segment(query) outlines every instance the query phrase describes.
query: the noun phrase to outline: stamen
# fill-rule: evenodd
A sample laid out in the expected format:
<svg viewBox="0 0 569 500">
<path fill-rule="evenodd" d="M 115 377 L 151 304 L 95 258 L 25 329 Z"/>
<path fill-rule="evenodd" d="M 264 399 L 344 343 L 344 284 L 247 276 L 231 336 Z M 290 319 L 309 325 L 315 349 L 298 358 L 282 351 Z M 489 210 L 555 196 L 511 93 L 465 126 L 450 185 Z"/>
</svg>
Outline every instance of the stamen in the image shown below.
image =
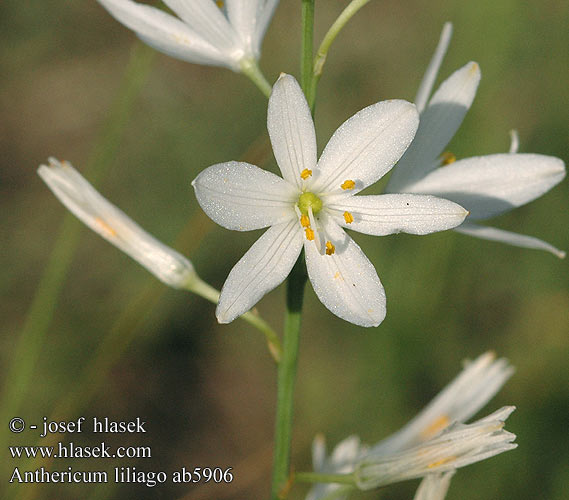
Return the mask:
<svg viewBox="0 0 569 500">
<path fill-rule="evenodd" d="M 326 244 L 326 255 L 333 255 L 335 252 L 335 246 L 330 242 L 332 241 L 327 241 Z"/>
<path fill-rule="evenodd" d="M 448 151 L 445 152 L 440 156 L 441 165 L 444 166 L 449 165 L 455 162 L 456 161 L 456 157 L 452 152 Z"/>
<path fill-rule="evenodd" d="M 115 237 L 117 236 L 117 232 L 108 224 L 102 219 L 98 217 L 96 218 L 95 219 L 95 223 L 110 237 Z"/>
<path fill-rule="evenodd" d="M 312 207 L 308 207 L 308 215 L 310 220 L 312 232 L 314 236 L 313 240 L 314 239 L 318 252 L 323 255 L 322 250 L 322 243 L 320 237 L 318 233 L 318 226 L 317 226 Z"/>
<path fill-rule="evenodd" d="M 224 6 L 225 2 L 222 0 L 216 0 L 216 4 L 221 10 Z"/>
<path fill-rule="evenodd" d="M 305 180 L 309 177 L 312 176 L 312 170 L 308 169 L 305 168 L 300 174 L 300 177 L 304 180 Z"/>
<path fill-rule="evenodd" d="M 440 415 L 424 429 L 421 433 L 421 437 L 426 440 L 437 434 L 444 429 L 450 424 L 450 418 L 446 415 Z"/>
<path fill-rule="evenodd" d="M 305 230 L 306 237 L 308 241 L 314 241 L 315 237 L 314 231 L 309 227 L 308 226 Z"/>
<path fill-rule="evenodd" d="M 354 221 L 354 217 L 353 216 L 350 212 L 346 211 L 345 211 L 343 215 L 346 223 L 349 224 L 353 222 Z"/>
<path fill-rule="evenodd" d="M 300 222 L 302 227 L 306 228 L 310 227 L 310 218 L 306 215 L 301 215 L 300 218 Z"/>
<path fill-rule="evenodd" d="M 455 456 L 451 456 L 439 460 L 435 462 L 428 464 L 427 466 L 429 469 L 434 468 L 449 462 L 456 460 L 456 458 Z"/>
<path fill-rule="evenodd" d="M 340 187 L 344 190 L 350 190 L 354 188 L 355 187 L 355 183 L 353 180 L 349 180 L 349 179 L 343 182 Z"/>
</svg>

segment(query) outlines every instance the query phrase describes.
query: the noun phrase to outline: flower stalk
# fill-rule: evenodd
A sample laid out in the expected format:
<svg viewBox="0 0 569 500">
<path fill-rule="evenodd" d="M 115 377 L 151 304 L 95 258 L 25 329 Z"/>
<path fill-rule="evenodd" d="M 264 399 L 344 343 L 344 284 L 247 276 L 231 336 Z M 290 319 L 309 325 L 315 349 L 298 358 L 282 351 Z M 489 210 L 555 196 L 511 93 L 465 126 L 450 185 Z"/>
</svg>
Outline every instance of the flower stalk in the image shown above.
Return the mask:
<svg viewBox="0 0 569 500">
<path fill-rule="evenodd" d="M 303 298 L 307 275 L 304 252 L 301 252 L 287 280 L 286 310 L 284 323 L 283 354 L 278 367 L 277 384 L 277 407 L 275 425 L 275 436 L 271 496 L 271 500 L 282 498 L 281 491 L 286 485 L 290 472 L 290 460 L 292 433 L 294 392 L 297 367 Z M 313 47 L 314 0 L 302 0 L 302 31 L 301 76 L 302 87 L 305 93 L 311 86 L 312 71 L 311 66 Z M 313 105 L 310 110 L 313 114 Z"/>
<path fill-rule="evenodd" d="M 324 65 L 326 61 L 329 49 L 336 37 L 347 23 L 363 6 L 367 4 L 370 0 L 353 0 L 342 12 L 329 29 L 322 41 L 318 49 L 311 69 L 312 73 L 310 80 L 310 87 L 307 93 L 307 99 L 312 110 L 316 93 L 316 87 L 322 73 Z"/>
<path fill-rule="evenodd" d="M 244 320 L 264 334 L 266 338 L 268 348 L 272 356 L 277 363 L 280 362 L 282 355 L 282 346 L 277 334 L 264 319 L 259 316 L 255 311 L 249 311 L 239 317 Z M 220 292 L 197 276 L 196 276 L 184 287 L 189 291 L 215 304 L 218 303 Z"/>
<path fill-rule="evenodd" d="M 256 60 L 252 58 L 248 58 L 250 59 L 245 59 L 240 62 L 241 72 L 250 79 L 253 84 L 268 98 L 270 96 L 272 88 L 264 75 L 261 71 Z"/>
</svg>

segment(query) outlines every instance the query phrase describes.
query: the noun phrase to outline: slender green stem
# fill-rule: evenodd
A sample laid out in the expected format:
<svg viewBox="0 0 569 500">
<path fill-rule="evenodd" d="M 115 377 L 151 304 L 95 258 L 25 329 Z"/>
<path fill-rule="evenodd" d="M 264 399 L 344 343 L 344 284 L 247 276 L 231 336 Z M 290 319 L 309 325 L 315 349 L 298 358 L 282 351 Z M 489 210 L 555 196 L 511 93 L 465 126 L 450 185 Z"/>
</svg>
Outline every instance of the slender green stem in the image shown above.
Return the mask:
<svg viewBox="0 0 569 500">
<path fill-rule="evenodd" d="M 296 377 L 300 334 L 302 306 L 307 275 L 304 253 L 302 251 L 287 280 L 287 298 L 283 339 L 283 353 L 278 367 L 277 382 L 277 403 L 275 427 L 275 438 L 271 494 L 271 500 L 279 500 L 284 498 L 288 495 L 287 487 L 290 477 L 290 463 L 293 417 L 294 390 Z M 311 88 L 313 47 L 314 0 L 302 0 L 302 42 L 301 65 L 301 86 L 306 96 L 307 89 Z"/>
<path fill-rule="evenodd" d="M 10 416 L 16 415 L 27 392 L 38 357 L 42 350 L 46 332 L 49 327 L 70 264 L 79 240 L 81 226 L 71 214 L 66 214 L 48 262 L 29 309 L 23 326 L 11 356 L 11 363 L 6 375 L 3 396 L 0 406 L 0 422 L 7 422 Z M 138 43 L 133 50 L 120 88 L 111 107 L 111 112 L 86 168 L 87 176 L 93 179 L 100 179 L 110 164 L 125 130 L 135 102 L 150 71 L 155 52 Z M 3 429 L 0 433 L 0 449 L 4 449 L 8 434 Z"/>
<path fill-rule="evenodd" d="M 255 59 L 250 58 L 248 59 L 243 59 L 241 62 L 241 70 L 244 75 L 248 77 L 267 98 L 270 97 L 271 92 L 272 88 L 264 75 L 261 71 Z"/>
<path fill-rule="evenodd" d="M 355 486 L 355 480 L 353 474 L 326 474 L 311 472 L 299 472 L 294 474 L 294 479 L 296 482 L 315 483 L 327 483 L 344 484 L 348 485 Z"/>
<path fill-rule="evenodd" d="M 363 6 L 367 4 L 370 0 L 353 0 L 344 10 L 329 29 L 319 47 L 314 60 L 313 71 L 313 77 L 311 81 L 311 88 L 307 95 L 308 102 L 311 108 L 314 106 L 314 101 L 316 93 L 316 87 L 322 73 L 329 49 L 336 37 L 347 23 Z"/>
<path fill-rule="evenodd" d="M 304 253 L 301 253 L 287 281 L 287 309 L 285 317 L 284 330 L 283 353 L 278 368 L 277 410 L 275 430 L 275 444 L 271 498 L 273 500 L 284 498 L 280 494 L 287 483 L 289 476 L 293 412 L 293 402 L 299 343 L 302 306 L 305 285 L 307 278 Z"/>
<path fill-rule="evenodd" d="M 279 362 L 282 355 L 282 348 L 281 343 L 276 333 L 265 320 L 256 313 L 252 311 L 248 311 L 239 318 L 247 322 L 256 328 L 264 334 L 266 338 L 269 350 L 275 361 Z M 198 295 L 215 304 L 218 303 L 220 292 L 196 276 L 187 287 L 188 290 Z"/>
<path fill-rule="evenodd" d="M 302 33 L 301 56 L 301 86 L 304 91 L 309 104 L 314 101 L 314 96 L 308 94 L 314 89 L 312 84 L 313 76 L 312 60 L 313 58 L 313 42 L 314 12 L 314 0 L 302 0 Z"/>
</svg>

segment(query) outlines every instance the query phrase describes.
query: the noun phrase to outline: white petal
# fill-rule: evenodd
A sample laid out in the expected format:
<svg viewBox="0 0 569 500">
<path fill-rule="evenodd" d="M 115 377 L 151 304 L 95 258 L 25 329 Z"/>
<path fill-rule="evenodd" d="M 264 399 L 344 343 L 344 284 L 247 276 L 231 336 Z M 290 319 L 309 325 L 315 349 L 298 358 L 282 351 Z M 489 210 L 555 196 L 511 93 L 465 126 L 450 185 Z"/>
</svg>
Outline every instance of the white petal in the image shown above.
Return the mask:
<svg viewBox="0 0 569 500">
<path fill-rule="evenodd" d="M 317 296 L 328 309 L 339 317 L 357 325 L 369 327 L 379 325 L 384 319 L 386 312 L 386 300 L 384 290 L 373 266 L 357 244 L 332 220 L 323 220 L 323 228 L 326 238 L 330 240 L 335 247 L 335 253 L 331 255 L 321 255 L 318 251 L 314 242 L 306 241 L 305 246 L 307 268 L 309 277 Z"/>
<path fill-rule="evenodd" d="M 421 235 L 456 227 L 463 222 L 468 212 L 459 205 L 446 199 L 430 196 L 407 194 L 389 194 L 385 195 L 354 196 L 346 197 L 336 203 L 327 204 L 327 209 L 332 212 L 337 223 L 346 228 L 367 234 L 382 236 L 400 232 Z M 354 217 L 353 222 L 347 223 L 344 216 L 346 211 Z"/>
<path fill-rule="evenodd" d="M 226 55 L 217 48 L 206 41 L 182 22 L 176 18 L 156 8 L 127 0 L 99 0 L 102 6 L 106 8 L 118 21 L 134 31 L 145 42 L 158 50 L 178 59 L 200 64 L 226 66 L 234 69 L 238 69 L 234 62 L 228 59 Z"/>
<path fill-rule="evenodd" d="M 394 170 L 390 179 L 388 187 L 388 192 L 408 192 L 407 187 L 425 176 L 434 167 L 434 162 L 457 131 L 473 101 L 480 79 L 480 69 L 476 63 L 470 62 L 462 68 L 453 73 L 439 88 L 429 103 L 426 109 L 421 115 L 419 128 L 413 142 Z"/>
<path fill-rule="evenodd" d="M 464 422 L 476 414 L 501 388 L 512 375 L 515 369 L 503 358 L 496 360 L 493 352 L 487 352 L 468 364 L 461 373 L 438 394 L 421 412 L 398 431 L 373 446 L 371 450 L 374 455 L 385 455 L 401 451 L 421 443 L 437 435 L 451 424 L 457 422 Z"/>
<path fill-rule="evenodd" d="M 257 0 L 226 0 L 225 3 L 229 20 L 234 29 L 241 39 L 244 47 L 249 47 L 252 55 L 254 44 L 257 19 L 262 13 L 262 3 Z"/>
<path fill-rule="evenodd" d="M 423 111 L 428 100 L 441 65 L 442 61 L 446 54 L 451 40 L 453 28 L 451 22 L 446 22 L 443 27 L 438 44 L 430 62 L 424 75 L 414 101 L 419 113 Z"/>
<path fill-rule="evenodd" d="M 259 52 L 262 41 L 278 4 L 279 0 L 259 0 L 263 5 L 262 12 L 257 21 L 256 31 L 255 36 L 255 47 L 257 52 Z"/>
<path fill-rule="evenodd" d="M 495 216 L 536 199 L 551 189 L 565 177 L 565 167 L 563 161 L 554 157 L 535 154 L 514 154 L 504 153 L 470 158 L 458 161 L 448 166 L 437 169 L 412 186 L 412 192 L 437 195 L 455 201 L 470 211 L 470 219 L 483 219 Z"/>
<path fill-rule="evenodd" d="M 273 226 L 266 231 L 232 269 L 222 289 L 216 313 L 217 318 L 220 323 L 229 323 L 255 305 L 263 296 L 281 283 L 289 274 L 302 248 L 302 234 L 297 220 L 293 221 Z"/>
<path fill-rule="evenodd" d="M 70 211 L 91 229 L 134 259 L 167 285 L 177 288 L 184 288 L 197 276 L 190 261 L 174 250 L 163 244 L 145 231 L 124 213 L 102 196 L 67 162 L 61 163 L 51 157 L 49 166 L 39 166 L 38 173 L 51 190 Z"/>
<path fill-rule="evenodd" d="M 226 4 L 229 21 L 242 41 L 243 47 L 247 48 L 247 52 L 255 58 L 258 58 L 260 51 L 260 46 L 266 30 L 279 0 L 226 0 Z"/>
<path fill-rule="evenodd" d="M 320 471 L 324 470 L 326 458 L 326 444 L 325 437 L 321 434 L 317 434 L 314 439 L 312 445 L 312 459 L 313 469 L 316 471 Z"/>
<path fill-rule="evenodd" d="M 518 153 L 519 149 L 519 136 L 517 130 L 513 129 L 511 129 L 509 135 L 510 133 L 510 144 L 509 153 Z"/>
<path fill-rule="evenodd" d="M 247 163 L 233 161 L 214 165 L 201 172 L 192 183 L 198 202 L 206 214 L 218 224 L 228 229 L 243 231 L 263 228 L 271 225 L 289 220 L 295 217 L 294 203 L 299 196 L 295 188 L 276 175 Z"/>
<path fill-rule="evenodd" d="M 451 479 L 455 472 L 456 471 L 450 471 L 445 473 L 431 474 L 424 477 L 419 486 L 415 495 L 414 500 L 444 500 L 449 488 Z"/>
<path fill-rule="evenodd" d="M 514 407 L 505 407 L 484 418 L 470 424 L 453 424 L 446 429 L 438 436 L 412 448 L 396 453 L 385 455 L 378 455 L 370 453 L 359 462 L 354 473 L 357 486 L 361 489 L 369 489 L 405 480 L 422 477 L 430 473 L 444 473 L 490 457 L 514 448 L 518 445 L 511 443 L 516 439 L 515 435 L 504 430 L 504 421 L 514 409 Z"/>
<path fill-rule="evenodd" d="M 164 3 L 169 7 L 193 30 L 213 46 L 218 48 L 220 51 L 230 54 L 238 49 L 240 44 L 235 32 L 222 12 L 213 0 L 164 0 Z"/>
<path fill-rule="evenodd" d="M 461 233 L 483 239 L 500 242 L 524 248 L 543 250 L 551 253 L 559 258 L 565 258 L 566 252 L 557 248 L 550 244 L 544 241 L 534 237 L 515 233 L 491 227 L 482 226 L 470 223 L 466 223 L 455 230 Z"/>
<path fill-rule="evenodd" d="M 316 165 L 317 154 L 315 130 L 311 114 L 304 95 L 297 81 L 291 75 L 281 74 L 274 86 L 269 100 L 267 125 L 275 157 L 284 179 L 297 186 L 302 187 L 301 173 L 304 169 L 313 170 Z"/>
<path fill-rule="evenodd" d="M 390 170 L 410 144 L 418 125 L 418 116 L 415 106 L 403 100 L 391 100 L 377 103 L 361 110 L 342 124 L 332 136 L 321 156 L 314 178 L 312 189 L 316 192 L 343 192 L 340 186 L 347 180 L 353 180 L 356 187 L 349 192 L 355 193 L 375 182 Z"/>
</svg>

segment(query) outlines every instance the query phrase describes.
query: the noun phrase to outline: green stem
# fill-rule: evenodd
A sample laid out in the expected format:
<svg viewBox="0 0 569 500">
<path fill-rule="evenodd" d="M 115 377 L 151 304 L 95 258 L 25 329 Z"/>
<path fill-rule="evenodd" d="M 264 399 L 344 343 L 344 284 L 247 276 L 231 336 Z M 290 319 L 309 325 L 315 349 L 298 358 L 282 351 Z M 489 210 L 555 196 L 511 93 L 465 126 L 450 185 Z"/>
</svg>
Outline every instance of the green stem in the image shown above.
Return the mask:
<svg viewBox="0 0 569 500">
<path fill-rule="evenodd" d="M 355 480 L 353 474 L 327 474 L 311 472 L 298 472 L 300 473 L 295 473 L 294 478 L 295 482 L 316 483 L 325 483 L 344 484 L 348 485 L 355 486 Z"/>
<path fill-rule="evenodd" d="M 313 58 L 313 38 L 314 16 L 314 0 L 302 0 L 302 33 L 301 56 L 301 86 L 309 103 L 314 102 L 314 96 L 309 93 L 316 88 L 312 84 L 313 78 L 312 60 Z M 313 103 L 309 106 L 313 109 Z"/>
<path fill-rule="evenodd" d="M 363 6 L 367 4 L 370 0 L 353 0 L 344 10 L 329 29 L 319 47 L 314 60 L 313 71 L 313 77 L 311 81 L 311 88 L 307 95 L 308 102 L 312 110 L 314 105 L 314 101 L 316 93 L 316 87 L 322 73 L 329 49 L 336 37 L 347 23 Z"/>
<path fill-rule="evenodd" d="M 272 90 L 271 86 L 261 71 L 258 65 L 256 59 L 251 58 L 241 60 L 241 72 L 250 79 L 265 96 L 269 98 Z"/>
<path fill-rule="evenodd" d="M 277 411 L 275 429 L 275 445 L 271 499 L 276 500 L 285 497 L 280 495 L 289 478 L 291 438 L 292 434 L 293 406 L 294 389 L 296 374 L 300 332 L 302 305 L 305 285 L 307 277 L 303 251 L 292 270 L 287 282 L 287 310 L 285 315 L 283 353 L 278 368 Z"/>
<path fill-rule="evenodd" d="M 282 347 L 277 334 L 264 319 L 259 316 L 255 311 L 249 311 L 238 318 L 247 322 L 259 330 L 265 335 L 270 353 L 277 362 L 281 361 L 282 351 Z M 188 290 L 198 295 L 215 304 L 218 303 L 220 292 L 196 276 L 187 287 Z"/>
<path fill-rule="evenodd" d="M 49 259 L 27 314 L 24 324 L 10 358 L 11 363 L 6 375 L 2 400 L 0 406 L 0 422 L 6 422 L 18 413 L 31 381 L 34 368 L 44 343 L 46 333 L 51 322 L 58 298 L 80 237 L 81 226 L 71 214 L 66 214 Z M 111 164 L 131 114 L 133 106 L 149 74 L 154 56 L 154 51 L 138 43 L 133 50 L 120 88 L 111 107 L 111 112 L 85 171 L 88 178 L 100 179 Z M 4 449 L 8 436 L 3 428 L 0 434 L 0 449 Z"/>
</svg>

